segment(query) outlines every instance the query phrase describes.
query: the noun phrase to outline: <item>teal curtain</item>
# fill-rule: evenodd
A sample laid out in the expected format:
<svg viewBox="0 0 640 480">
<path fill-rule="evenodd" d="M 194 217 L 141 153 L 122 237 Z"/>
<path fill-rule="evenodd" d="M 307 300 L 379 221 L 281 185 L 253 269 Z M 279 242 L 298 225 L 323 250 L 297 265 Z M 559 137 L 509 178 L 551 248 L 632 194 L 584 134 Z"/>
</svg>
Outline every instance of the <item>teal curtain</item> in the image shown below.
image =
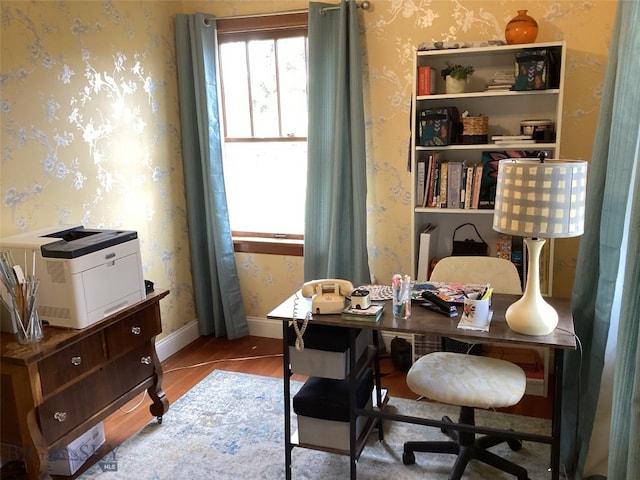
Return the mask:
<svg viewBox="0 0 640 480">
<path fill-rule="evenodd" d="M 308 168 L 305 220 L 304 277 L 306 281 L 322 278 L 344 278 L 356 284 L 370 283 L 367 247 L 366 202 L 367 193 L 362 70 L 362 53 L 356 3 L 349 0 L 336 5 L 310 2 L 308 31 L 309 47 L 309 77 Z"/>
<path fill-rule="evenodd" d="M 582 357 L 578 351 L 567 354 L 564 373 L 561 456 L 566 468 L 574 479 L 584 478 L 584 465 L 589 447 L 600 388 L 607 340 L 610 328 L 618 328 L 614 378 L 607 477 L 613 480 L 640 478 L 640 351 L 639 347 L 640 313 L 640 256 L 637 251 L 640 240 L 640 174 L 639 170 L 640 140 L 640 54 L 640 1 L 620 1 L 617 5 L 616 20 L 610 43 L 610 55 L 592 158 L 589 166 L 585 233 L 581 240 L 572 299 L 575 328 L 583 348 Z M 613 307 L 616 295 L 621 299 L 619 314 Z"/>
<path fill-rule="evenodd" d="M 220 132 L 218 105 L 218 88 L 216 74 L 216 30 L 214 21 L 205 22 L 205 15 L 199 13 L 192 15 L 176 15 L 176 57 L 178 74 L 184 175 L 194 292 L 200 335 L 226 336 L 232 340 L 249 334 L 236 268 L 234 249 L 229 222 L 222 164 L 222 146 Z"/>
</svg>

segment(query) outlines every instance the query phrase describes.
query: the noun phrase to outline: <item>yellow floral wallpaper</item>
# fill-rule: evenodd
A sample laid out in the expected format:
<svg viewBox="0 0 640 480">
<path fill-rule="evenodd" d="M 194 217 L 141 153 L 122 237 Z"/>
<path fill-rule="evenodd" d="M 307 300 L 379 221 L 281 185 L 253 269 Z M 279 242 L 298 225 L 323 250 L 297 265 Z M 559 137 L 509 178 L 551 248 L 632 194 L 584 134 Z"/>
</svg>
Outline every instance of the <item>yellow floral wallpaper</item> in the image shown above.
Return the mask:
<svg viewBox="0 0 640 480">
<path fill-rule="evenodd" d="M 117 228 L 137 230 L 141 239 L 144 276 L 172 291 L 162 303 L 164 336 L 195 320 L 183 184 L 174 36 L 174 15 L 199 11 L 221 16 L 301 9 L 309 4 L 302 1 L 1 1 L 0 99 L 1 163 L 1 237 L 58 224 L 81 224 L 91 228 Z M 519 10 L 525 7 L 540 25 L 538 41 L 565 40 L 568 48 L 561 151 L 564 158 L 590 159 L 616 2 L 608 0 L 577 1 L 373 0 L 370 12 L 360 11 L 363 38 L 369 186 L 368 213 L 370 267 L 373 275 L 382 282 L 397 271 L 410 271 L 410 175 L 406 170 L 413 57 L 416 46 L 425 41 L 471 41 L 504 38 L 504 26 Z M 246 311 L 251 319 L 261 319 L 302 283 L 302 258 L 268 255 L 238 254 L 237 263 Z M 556 241 L 554 295 L 569 296 L 575 268 L 578 240 Z"/>
</svg>

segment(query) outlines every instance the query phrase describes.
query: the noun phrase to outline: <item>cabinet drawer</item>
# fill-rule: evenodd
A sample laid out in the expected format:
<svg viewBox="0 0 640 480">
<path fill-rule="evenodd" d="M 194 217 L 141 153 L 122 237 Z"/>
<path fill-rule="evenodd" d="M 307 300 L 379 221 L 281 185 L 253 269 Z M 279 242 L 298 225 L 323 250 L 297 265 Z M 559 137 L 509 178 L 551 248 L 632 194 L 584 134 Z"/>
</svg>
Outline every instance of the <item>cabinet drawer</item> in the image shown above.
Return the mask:
<svg viewBox="0 0 640 480">
<path fill-rule="evenodd" d="M 106 352 L 103 343 L 103 334 L 99 332 L 71 345 L 42 360 L 38 365 L 42 390 L 44 396 L 62 387 L 79 376 L 97 367 L 106 361 Z"/>
<path fill-rule="evenodd" d="M 146 342 L 151 338 L 161 333 L 161 323 L 159 313 L 155 315 L 155 311 L 146 311 L 135 314 L 128 318 L 124 319 L 120 322 L 107 328 L 105 332 L 109 357 L 113 358 L 133 349 L 138 346 Z"/>
<path fill-rule="evenodd" d="M 51 443 L 107 406 L 154 374 L 153 355 L 153 349 L 150 345 L 144 345 L 114 361 L 82 380 L 50 398 L 38 407 L 38 416 L 43 435 L 47 443 Z"/>
</svg>

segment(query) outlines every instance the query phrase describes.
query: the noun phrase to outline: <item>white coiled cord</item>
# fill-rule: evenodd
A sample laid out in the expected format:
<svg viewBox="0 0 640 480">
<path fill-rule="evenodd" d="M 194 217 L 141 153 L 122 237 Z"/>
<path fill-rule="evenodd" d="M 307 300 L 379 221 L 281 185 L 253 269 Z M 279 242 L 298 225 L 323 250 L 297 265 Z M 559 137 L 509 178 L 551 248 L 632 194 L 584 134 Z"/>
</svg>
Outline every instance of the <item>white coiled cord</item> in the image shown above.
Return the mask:
<svg viewBox="0 0 640 480">
<path fill-rule="evenodd" d="M 294 300 L 292 319 L 293 327 L 296 334 L 295 349 L 301 353 L 304 349 L 304 344 L 303 335 L 307 328 L 309 322 L 312 318 L 312 314 L 309 310 L 302 321 L 301 328 L 298 324 L 297 316 L 298 304 L 299 297 L 297 292 L 296 292 Z"/>
</svg>

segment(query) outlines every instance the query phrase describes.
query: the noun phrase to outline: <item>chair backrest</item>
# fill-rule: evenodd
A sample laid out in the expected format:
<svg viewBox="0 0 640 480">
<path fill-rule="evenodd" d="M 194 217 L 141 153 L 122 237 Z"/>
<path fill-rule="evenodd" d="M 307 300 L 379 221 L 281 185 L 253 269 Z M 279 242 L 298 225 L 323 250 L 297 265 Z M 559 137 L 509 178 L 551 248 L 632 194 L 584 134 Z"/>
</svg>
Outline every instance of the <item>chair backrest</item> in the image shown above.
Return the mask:
<svg viewBox="0 0 640 480">
<path fill-rule="evenodd" d="M 522 294 L 521 280 L 518 272 L 514 264 L 506 259 L 484 256 L 452 256 L 443 258 L 437 262 L 430 277 L 431 281 L 446 281 L 477 284 L 490 283 L 495 293 L 510 294 Z"/>
</svg>

